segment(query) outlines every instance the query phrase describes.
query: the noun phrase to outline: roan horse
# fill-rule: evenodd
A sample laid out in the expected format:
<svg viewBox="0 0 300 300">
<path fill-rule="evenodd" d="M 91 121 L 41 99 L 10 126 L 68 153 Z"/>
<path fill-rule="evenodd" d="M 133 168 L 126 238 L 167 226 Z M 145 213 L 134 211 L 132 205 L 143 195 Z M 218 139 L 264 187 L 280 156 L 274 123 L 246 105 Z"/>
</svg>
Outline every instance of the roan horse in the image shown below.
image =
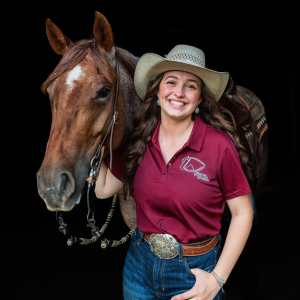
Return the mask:
<svg viewBox="0 0 300 300">
<path fill-rule="evenodd" d="M 120 76 L 119 89 L 117 104 L 118 120 L 114 130 L 113 150 L 119 147 L 131 131 L 133 118 L 140 105 L 140 100 L 135 92 L 133 84 L 133 76 L 136 64 L 138 59 L 125 50 L 114 46 L 113 34 L 109 23 L 103 15 L 97 12 L 93 32 L 94 38 L 83 40 L 73 43 L 48 19 L 46 23 L 46 31 L 51 46 L 57 54 L 64 56 L 56 68 L 42 86 L 43 93 L 49 93 L 52 113 L 52 121 L 49 140 L 47 146 L 44 160 L 40 169 L 37 174 L 38 193 L 45 202 L 48 209 L 52 211 L 70 211 L 80 202 L 81 192 L 88 176 L 90 161 L 107 130 L 113 113 L 113 103 L 116 86 L 115 59 L 118 60 Z M 129 228 L 133 228 L 135 224 L 135 201 L 126 201 L 120 201 L 122 215 Z M 108 155 L 109 143 L 106 142 L 104 156 Z"/>
<path fill-rule="evenodd" d="M 109 124 L 113 114 L 113 103 L 116 87 L 116 80 L 115 63 L 118 59 L 120 73 L 119 92 L 117 102 L 118 119 L 113 138 L 113 150 L 117 149 L 126 139 L 133 128 L 133 119 L 140 105 L 140 100 L 135 92 L 133 84 L 133 75 L 138 59 L 125 50 L 114 46 L 113 34 L 109 23 L 102 14 L 96 12 L 93 32 L 94 38 L 82 40 L 73 43 L 48 19 L 46 23 L 47 35 L 51 46 L 56 53 L 64 56 L 59 64 L 42 86 L 43 93 L 49 93 L 52 113 L 52 121 L 49 139 L 43 163 L 37 174 L 37 182 L 39 194 L 50 211 L 70 211 L 80 202 L 81 192 L 88 176 L 90 161 L 108 129 Z M 231 77 L 220 101 L 226 115 L 230 117 L 240 132 L 240 135 L 244 140 L 254 166 L 254 172 L 258 179 L 257 188 L 261 186 L 266 174 L 268 157 L 267 148 L 267 126 L 265 114 L 262 103 L 251 91 L 235 85 Z M 121 212 L 125 222 L 130 229 L 134 229 L 136 222 L 135 202 L 132 197 L 125 201 L 121 192 L 119 195 Z M 109 139 L 106 140 L 104 156 L 109 155 Z"/>
</svg>

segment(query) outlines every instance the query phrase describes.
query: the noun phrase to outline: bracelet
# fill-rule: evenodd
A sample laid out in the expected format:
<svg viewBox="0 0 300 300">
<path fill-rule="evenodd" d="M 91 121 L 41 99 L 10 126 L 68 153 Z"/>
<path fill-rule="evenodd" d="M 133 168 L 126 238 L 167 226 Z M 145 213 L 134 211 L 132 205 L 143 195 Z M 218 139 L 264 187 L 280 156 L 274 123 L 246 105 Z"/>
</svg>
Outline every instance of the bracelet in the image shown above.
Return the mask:
<svg viewBox="0 0 300 300">
<path fill-rule="evenodd" d="M 224 282 L 224 280 L 220 279 L 217 274 L 213 271 L 211 271 L 212 274 L 216 279 L 221 288 L 223 288 Z"/>
<path fill-rule="evenodd" d="M 211 274 L 214 276 L 222 290 L 225 295 L 225 292 L 223 288 L 224 282 L 225 284 L 224 280 L 223 280 L 220 278 L 218 276 L 214 271 L 211 271 Z"/>
</svg>

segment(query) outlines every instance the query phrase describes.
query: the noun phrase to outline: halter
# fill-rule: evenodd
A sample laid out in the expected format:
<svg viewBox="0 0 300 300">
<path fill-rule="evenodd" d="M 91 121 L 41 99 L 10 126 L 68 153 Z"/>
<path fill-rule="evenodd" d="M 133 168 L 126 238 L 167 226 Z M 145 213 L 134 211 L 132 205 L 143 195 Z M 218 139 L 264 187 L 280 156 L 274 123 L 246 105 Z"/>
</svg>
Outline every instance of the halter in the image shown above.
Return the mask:
<svg viewBox="0 0 300 300">
<path fill-rule="evenodd" d="M 59 223 L 59 230 L 68 238 L 67 245 L 69 246 L 77 244 L 86 245 L 96 242 L 103 234 L 108 226 L 111 219 L 113 215 L 114 209 L 116 205 L 117 199 L 117 194 L 115 194 L 113 200 L 111 208 L 105 223 L 100 230 L 96 225 L 96 222 L 94 216 L 94 211 L 91 205 L 90 199 L 91 191 L 93 192 L 95 184 L 98 178 L 105 147 L 104 146 L 107 137 L 110 132 L 110 153 L 111 157 L 110 162 L 110 170 L 112 170 L 113 156 L 112 148 L 113 146 L 113 139 L 114 127 L 116 123 L 118 117 L 118 113 L 116 110 L 118 96 L 119 82 L 119 67 L 117 59 L 115 61 L 116 64 L 115 67 L 117 75 L 116 87 L 114 100 L 113 115 L 105 135 L 102 141 L 98 147 L 96 152 L 90 163 L 90 169 L 89 176 L 86 181 L 88 183 L 87 188 L 87 206 L 88 210 L 87 217 L 87 227 L 91 228 L 92 237 L 90 239 L 84 238 L 78 238 L 71 236 L 67 225 L 64 221 L 62 217 L 62 212 L 56 211 L 56 219 Z M 101 248 L 111 247 L 115 247 L 125 243 L 132 234 L 134 230 L 131 230 L 128 234 L 118 241 L 104 239 L 101 243 Z M 82 195 L 85 185 L 81 192 Z"/>
</svg>

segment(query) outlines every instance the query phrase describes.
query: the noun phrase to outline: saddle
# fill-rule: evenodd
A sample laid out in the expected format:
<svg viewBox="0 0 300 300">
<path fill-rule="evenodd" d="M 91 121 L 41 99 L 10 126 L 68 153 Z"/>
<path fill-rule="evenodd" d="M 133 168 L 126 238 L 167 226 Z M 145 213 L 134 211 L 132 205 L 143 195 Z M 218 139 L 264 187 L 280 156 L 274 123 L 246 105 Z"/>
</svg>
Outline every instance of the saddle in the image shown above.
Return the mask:
<svg viewBox="0 0 300 300">
<path fill-rule="evenodd" d="M 254 177 L 257 177 L 257 166 L 259 162 L 259 157 L 258 144 L 260 144 L 264 135 L 268 128 L 264 107 L 259 98 L 251 91 L 243 87 L 237 85 L 231 77 L 230 77 L 224 93 L 219 101 L 222 109 L 225 115 L 230 118 L 235 128 L 239 130 L 241 140 L 248 150 L 251 162 L 252 161 Z"/>
</svg>

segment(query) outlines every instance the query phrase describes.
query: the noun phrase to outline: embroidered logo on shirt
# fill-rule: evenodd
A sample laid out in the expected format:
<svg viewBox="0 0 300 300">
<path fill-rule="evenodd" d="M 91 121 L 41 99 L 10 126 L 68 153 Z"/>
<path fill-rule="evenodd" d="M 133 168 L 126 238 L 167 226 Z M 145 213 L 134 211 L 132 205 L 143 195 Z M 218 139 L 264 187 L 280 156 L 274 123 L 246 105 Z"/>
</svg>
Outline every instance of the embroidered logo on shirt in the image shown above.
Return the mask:
<svg viewBox="0 0 300 300">
<path fill-rule="evenodd" d="M 205 174 L 199 173 L 205 168 L 205 164 L 201 161 L 195 158 L 187 156 L 182 161 L 181 167 L 180 165 L 181 170 L 184 170 L 188 172 L 193 172 L 196 177 L 205 181 L 209 181 L 207 175 Z"/>
</svg>

